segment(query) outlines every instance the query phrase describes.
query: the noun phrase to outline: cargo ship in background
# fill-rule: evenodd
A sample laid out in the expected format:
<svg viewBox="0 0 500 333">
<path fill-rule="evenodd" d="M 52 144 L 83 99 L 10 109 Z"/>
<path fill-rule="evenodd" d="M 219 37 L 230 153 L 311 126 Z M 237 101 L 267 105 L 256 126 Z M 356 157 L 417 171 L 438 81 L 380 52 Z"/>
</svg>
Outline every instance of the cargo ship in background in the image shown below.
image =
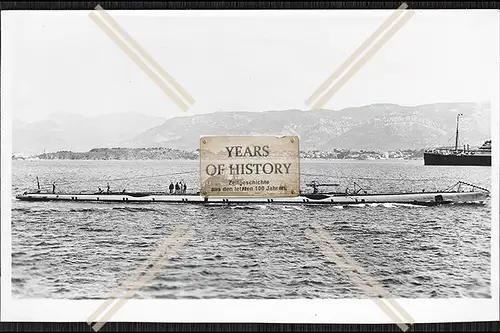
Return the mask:
<svg viewBox="0 0 500 333">
<path fill-rule="evenodd" d="M 491 140 L 487 140 L 480 147 L 471 149 L 468 144 L 458 148 L 459 123 L 459 119 L 462 114 L 457 114 L 457 125 L 455 139 L 455 148 L 443 147 L 435 148 L 424 151 L 424 165 L 437 165 L 460 166 L 491 166 Z"/>
</svg>

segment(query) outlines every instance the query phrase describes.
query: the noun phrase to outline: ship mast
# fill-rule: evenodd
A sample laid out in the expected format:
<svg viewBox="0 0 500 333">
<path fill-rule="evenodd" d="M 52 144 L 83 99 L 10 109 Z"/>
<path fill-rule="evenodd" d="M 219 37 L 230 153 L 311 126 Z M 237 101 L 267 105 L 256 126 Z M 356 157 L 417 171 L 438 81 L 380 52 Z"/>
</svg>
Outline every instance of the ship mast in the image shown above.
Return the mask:
<svg viewBox="0 0 500 333">
<path fill-rule="evenodd" d="M 459 113 L 457 116 L 457 122 L 456 133 L 455 148 L 455 152 L 457 152 L 458 148 L 458 141 L 459 125 L 459 117 L 464 114 L 461 114 Z"/>
</svg>

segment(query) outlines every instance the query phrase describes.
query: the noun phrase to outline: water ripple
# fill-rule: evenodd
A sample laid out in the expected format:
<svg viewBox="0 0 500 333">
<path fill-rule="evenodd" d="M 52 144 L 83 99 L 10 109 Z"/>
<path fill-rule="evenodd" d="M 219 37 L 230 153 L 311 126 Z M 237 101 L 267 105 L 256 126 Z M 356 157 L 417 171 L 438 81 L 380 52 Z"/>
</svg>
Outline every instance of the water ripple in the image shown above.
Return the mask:
<svg viewBox="0 0 500 333">
<path fill-rule="evenodd" d="M 313 222 L 320 224 L 370 276 L 395 297 L 428 298 L 464 297 L 481 298 L 490 297 L 490 259 L 491 205 L 461 205 L 434 207 L 388 204 L 311 207 L 262 205 L 214 206 L 164 205 L 160 204 L 136 205 L 100 203 L 29 203 L 13 200 L 12 219 L 12 276 L 13 298 L 52 298 L 95 299 L 105 297 L 147 260 L 158 244 L 180 224 L 190 226 L 196 233 L 193 239 L 162 267 L 148 285 L 140 289 L 136 298 L 202 299 L 213 298 L 271 299 L 276 298 L 355 298 L 366 297 L 365 291 L 352 280 L 343 267 L 322 255 L 319 245 L 305 235 Z M 139 165 L 126 161 L 79 161 L 74 163 L 59 161 L 13 161 L 13 182 L 15 188 L 24 189 L 32 184 L 32 174 L 39 174 L 42 180 L 57 174 L 60 180 L 116 178 L 120 175 L 143 176 L 148 172 L 164 173 L 166 165 L 173 173 L 198 166 L 175 161 L 163 162 L 149 161 Z M 304 165 L 305 172 L 386 178 L 405 176 L 428 178 L 437 178 L 442 175 L 442 169 L 428 168 L 416 164 L 328 163 L 317 162 Z M 489 187 L 489 168 L 446 168 L 447 175 Z M 112 184 L 117 188 L 121 187 L 154 190 L 158 187 L 157 179 L 143 178 L 144 183 Z M 383 182 L 366 186 L 387 189 L 403 185 Z M 194 178 L 184 180 L 193 185 L 199 181 Z M 450 185 L 444 182 L 427 186 Z"/>
</svg>

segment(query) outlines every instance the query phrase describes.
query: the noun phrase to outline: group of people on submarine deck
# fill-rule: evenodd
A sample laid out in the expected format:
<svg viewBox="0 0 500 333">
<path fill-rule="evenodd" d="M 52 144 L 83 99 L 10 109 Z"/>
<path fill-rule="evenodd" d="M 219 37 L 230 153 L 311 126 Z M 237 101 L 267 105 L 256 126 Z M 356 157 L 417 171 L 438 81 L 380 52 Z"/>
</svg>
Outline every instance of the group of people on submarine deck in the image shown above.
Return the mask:
<svg viewBox="0 0 500 333">
<path fill-rule="evenodd" d="M 172 194 L 186 194 L 187 186 L 185 182 L 184 184 L 181 180 L 180 182 L 176 182 L 174 186 L 173 182 L 171 182 L 169 186 L 169 193 Z"/>
</svg>

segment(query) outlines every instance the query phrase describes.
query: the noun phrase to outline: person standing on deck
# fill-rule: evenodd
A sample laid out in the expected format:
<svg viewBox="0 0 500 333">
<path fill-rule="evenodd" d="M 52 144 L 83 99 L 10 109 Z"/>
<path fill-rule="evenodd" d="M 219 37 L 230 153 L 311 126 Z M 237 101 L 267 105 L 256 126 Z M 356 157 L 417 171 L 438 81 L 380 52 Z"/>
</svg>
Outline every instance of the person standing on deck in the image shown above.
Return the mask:
<svg viewBox="0 0 500 333">
<path fill-rule="evenodd" d="M 187 186 L 184 182 L 183 187 L 183 194 L 186 194 Z"/>
<path fill-rule="evenodd" d="M 54 194 L 56 189 L 55 181 L 54 183 L 53 181 L 52 190 L 53 195 Z"/>
<path fill-rule="evenodd" d="M 169 186 L 169 190 L 170 194 L 172 194 L 174 189 L 174 186 L 172 182 L 171 183 Z"/>
<path fill-rule="evenodd" d="M 108 181 L 107 186 L 107 193 L 110 193 L 110 186 Z"/>
<path fill-rule="evenodd" d="M 175 185 L 175 193 L 178 194 L 179 192 L 179 186 L 178 181 Z"/>
</svg>

